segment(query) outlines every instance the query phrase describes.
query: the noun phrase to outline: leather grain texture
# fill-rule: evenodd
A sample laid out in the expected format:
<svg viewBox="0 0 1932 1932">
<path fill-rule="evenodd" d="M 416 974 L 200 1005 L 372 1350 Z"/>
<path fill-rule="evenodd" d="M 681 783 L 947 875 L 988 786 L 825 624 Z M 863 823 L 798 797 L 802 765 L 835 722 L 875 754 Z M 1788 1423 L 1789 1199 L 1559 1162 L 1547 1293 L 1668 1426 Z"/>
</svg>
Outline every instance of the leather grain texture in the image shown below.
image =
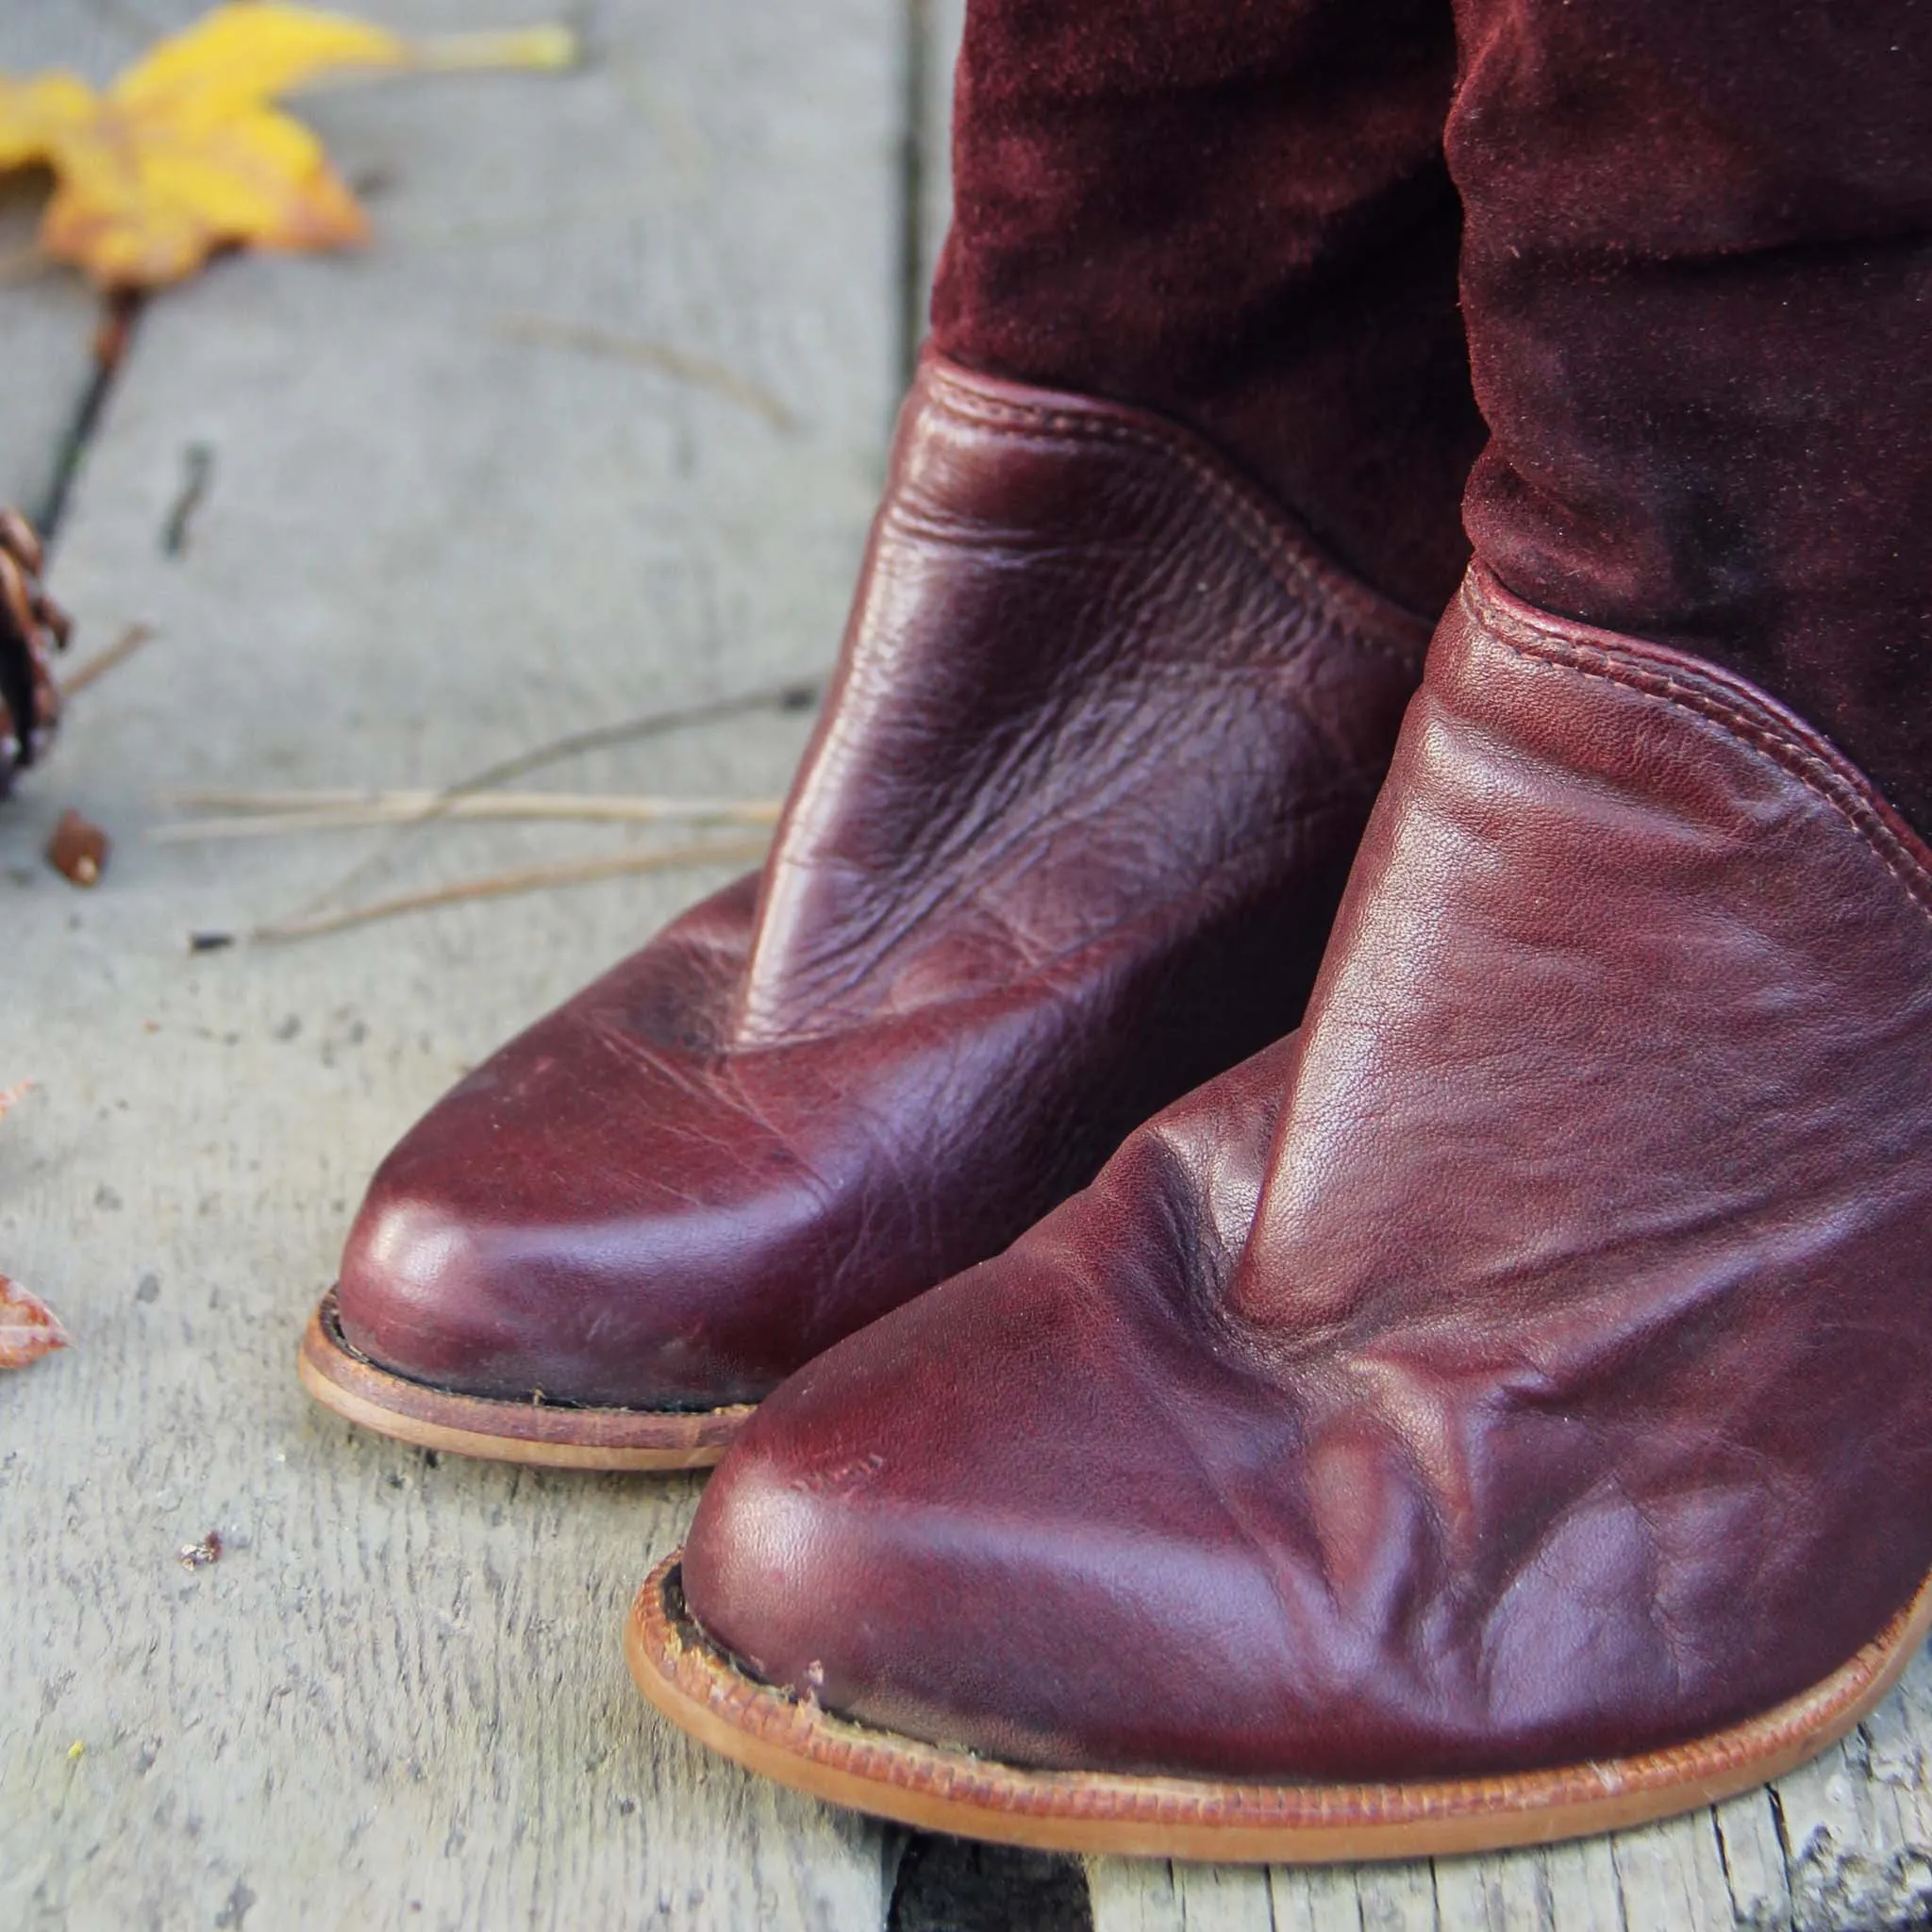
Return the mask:
<svg viewBox="0 0 1932 1932">
<path fill-rule="evenodd" d="M 1301 1030 L 1191 1094 L 1131 1137 L 1096 1181 L 1012 1247 L 817 1360 L 763 1407 L 711 1481 L 683 1560 L 688 1604 L 704 1629 L 760 1677 L 869 1724 L 1033 1766 L 1269 1778 L 1407 1779 L 1511 1772 L 1661 1750 L 1762 1712 L 1825 1678 L 1888 1624 L 1932 1571 L 1932 855 L 1861 775 L 1812 729 L 1733 675 L 1677 652 L 1541 616 L 1477 571 L 1441 627 Z"/>
<path fill-rule="evenodd" d="M 1325 562 L 1304 533 L 1191 434 L 1141 412 L 970 375 L 929 358 L 907 408 L 835 683 L 761 876 L 725 890 L 478 1069 L 410 1132 L 379 1171 L 347 1246 L 338 1301 L 345 1338 L 378 1365 L 461 1392 L 653 1408 L 756 1400 L 813 1354 L 945 1276 L 997 1251 L 1091 1175 L 1140 1120 L 1295 1023 L 1425 646 L 1425 628 Z"/>
</svg>

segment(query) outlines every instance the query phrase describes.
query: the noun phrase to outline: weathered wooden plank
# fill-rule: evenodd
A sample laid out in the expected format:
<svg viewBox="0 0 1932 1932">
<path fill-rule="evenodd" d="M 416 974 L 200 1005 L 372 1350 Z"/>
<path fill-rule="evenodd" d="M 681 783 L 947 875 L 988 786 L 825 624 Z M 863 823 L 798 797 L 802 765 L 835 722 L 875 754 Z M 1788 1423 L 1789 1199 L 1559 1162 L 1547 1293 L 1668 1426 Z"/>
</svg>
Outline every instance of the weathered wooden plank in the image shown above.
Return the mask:
<svg viewBox="0 0 1932 1932">
<path fill-rule="evenodd" d="M 1553 1932 L 1626 1932 L 1611 1840 L 1600 1838 L 1553 1846 L 1541 1855 L 1549 1883 Z M 1628 1932 L 1642 1932 L 1633 1922 Z"/>
<path fill-rule="evenodd" d="M 1355 1873 L 1349 1868 L 1276 1868 L 1270 1871 L 1271 1899 L 1277 1932 L 1358 1932 L 1363 1923 L 1363 1906 Z"/>
<path fill-rule="evenodd" d="M 1364 1932 L 1435 1932 L 1441 1922 L 1432 1866 L 1424 1861 L 1414 1863 L 1357 1868 L 1356 1875 Z"/>
<path fill-rule="evenodd" d="M 1269 1932 L 1278 1922 L 1271 1900 L 1270 1874 L 1265 1868 L 1221 1865 L 1195 1865 L 1152 1860 L 1096 1858 L 1089 1861 L 1089 1880 L 1095 1932 Z"/>
<path fill-rule="evenodd" d="M 1892 1699 L 1852 1737 L 1819 1759 L 1778 1782 L 1776 1792 L 1789 1873 L 1792 1922 L 1806 1932 L 1849 1924 L 1889 1928 L 1922 1924 L 1932 1911 L 1932 1829 L 1928 1829 L 1923 1740 L 1926 1736 L 1923 1697 L 1925 1660 L 1922 1656 L 1908 1674 L 1912 1690 Z"/>
<path fill-rule="evenodd" d="M 1175 1868 L 1164 1860 L 1091 1858 L 1086 1862 L 1095 1932 L 1185 1932 L 1175 1888 Z"/>
<path fill-rule="evenodd" d="M 1610 1844 L 1625 1922 L 1634 1926 L 1667 1926 L 1695 1932 L 1732 1924 L 1732 1916 L 1714 1829 L 1709 1812 L 1697 1812 L 1617 1836 Z"/>
<path fill-rule="evenodd" d="M 0 819 L 10 998 L 0 1017 L 0 1073 L 42 1083 L 0 1140 L 0 1261 L 60 1307 L 75 1348 L 0 1387 L 0 1517 L 11 1578 L 0 1613 L 0 1924 L 865 1927 L 882 1917 L 878 1832 L 709 1761 L 643 1709 L 615 1649 L 620 1610 L 648 1564 L 682 1534 L 695 1485 L 541 1476 L 421 1457 L 325 1421 L 295 1388 L 292 1347 L 365 1175 L 389 1140 L 468 1062 L 633 943 L 710 879 L 693 875 L 475 907 L 301 947 L 188 956 L 190 927 L 245 924 L 313 893 L 365 845 L 327 839 L 215 849 L 142 846 L 159 786 L 440 782 L 563 730 L 824 666 L 837 641 L 895 381 L 896 28 L 885 0 L 698 9 L 641 0 L 602 9 L 582 75 L 412 82 L 310 104 L 347 173 L 377 181 L 378 244 L 358 260 L 228 262 L 150 309 L 76 493 L 54 576 L 94 644 L 138 618 L 157 640 L 77 703 L 58 758 Z M 768 793 L 788 775 L 806 724 L 760 718 L 566 770 L 561 782 Z M 441 827 L 409 842 L 389 886 L 613 845 L 604 832 Z M 39 863 L 52 814 L 75 803 L 118 836 L 106 885 L 82 896 Z M 531 11 L 510 0 L 396 0 L 369 9 L 409 26 L 514 24 Z M 192 447 L 210 452 L 211 480 L 176 555 L 162 546 Z M 665 347 L 730 372 L 712 383 L 665 374 Z M 175 1553 L 216 1529 L 220 1562 L 184 1569 Z"/>
<path fill-rule="evenodd" d="M 1547 1932 L 1552 1923 L 1552 1905 L 1548 1874 L 1540 1856 L 1532 1853 L 1491 1857 L 1442 1858 L 1435 1861 L 1436 1901 L 1441 1921 L 1444 1925 L 1480 1927 L 1486 1932 Z"/>
<path fill-rule="evenodd" d="M 1769 1793 L 1759 1789 L 1717 1807 L 1712 1813 L 1734 1923 L 1754 1932 L 1764 1932 L 1790 1924 L 1791 1914 L 1790 1880 Z"/>
<path fill-rule="evenodd" d="M 1264 1868 L 1221 1865 L 1177 1864 L 1173 1867 L 1174 1890 L 1180 1909 L 1180 1923 L 1187 1932 L 1269 1932 L 1273 1918 L 1268 1872 Z"/>
</svg>

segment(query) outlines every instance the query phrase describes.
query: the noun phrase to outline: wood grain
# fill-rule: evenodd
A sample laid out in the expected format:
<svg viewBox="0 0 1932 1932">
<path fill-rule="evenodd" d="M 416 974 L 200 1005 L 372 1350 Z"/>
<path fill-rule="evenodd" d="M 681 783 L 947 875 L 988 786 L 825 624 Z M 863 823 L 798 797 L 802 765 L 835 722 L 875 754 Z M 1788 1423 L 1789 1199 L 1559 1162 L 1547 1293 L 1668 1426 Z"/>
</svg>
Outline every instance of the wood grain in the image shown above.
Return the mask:
<svg viewBox="0 0 1932 1932">
<path fill-rule="evenodd" d="M 144 844 L 155 791 L 183 785 L 433 785 L 572 728 L 824 669 L 834 650 L 878 475 L 894 374 L 895 22 L 883 0 L 701 8 L 627 0 L 591 9 L 584 73 L 406 82 L 308 103 L 344 172 L 366 181 L 378 241 L 350 259 L 235 259 L 152 305 L 79 481 L 52 576 L 78 608 L 82 652 L 145 620 L 156 641 L 76 700 L 58 759 L 0 817 L 0 892 L 9 953 L 0 1065 L 41 1085 L 0 1133 L 0 1257 L 67 1320 L 71 1350 L 1 1383 L 0 1924 L 11 1927 L 867 1927 L 883 1920 L 879 1834 L 711 1764 L 647 1714 L 617 1651 L 621 1613 L 649 1563 L 678 1541 L 697 1491 L 692 1480 L 541 1474 L 425 1457 L 329 1420 L 295 1386 L 294 1343 L 382 1149 L 462 1068 L 719 881 L 690 874 L 448 911 L 308 945 L 190 956 L 191 928 L 246 925 L 298 905 L 389 833 L 194 851 Z M 782 790 L 809 724 L 805 716 L 744 720 L 564 768 L 560 784 L 740 796 Z M 627 850 L 622 828 L 441 825 L 403 841 L 384 869 L 390 891 L 512 865 Z M 534 312 L 698 353 L 785 400 L 789 430 L 658 368 L 511 341 L 496 318 Z M 78 805 L 118 837 L 105 883 L 84 895 L 43 868 L 39 848 L 60 806 Z M 531 16 L 516 0 L 362 0 L 362 9 L 408 27 L 511 25 Z M 39 286 L 6 292 L 1 394 L 58 375 L 18 345 L 16 316 L 65 299 Z M 161 545 L 192 445 L 212 452 L 212 475 L 177 557 Z M 221 1560 L 190 1570 L 176 1554 L 214 1529 Z M 0 442 L 45 442 L 9 401 Z M 22 44 L 8 6 L 0 65 Z"/>
</svg>

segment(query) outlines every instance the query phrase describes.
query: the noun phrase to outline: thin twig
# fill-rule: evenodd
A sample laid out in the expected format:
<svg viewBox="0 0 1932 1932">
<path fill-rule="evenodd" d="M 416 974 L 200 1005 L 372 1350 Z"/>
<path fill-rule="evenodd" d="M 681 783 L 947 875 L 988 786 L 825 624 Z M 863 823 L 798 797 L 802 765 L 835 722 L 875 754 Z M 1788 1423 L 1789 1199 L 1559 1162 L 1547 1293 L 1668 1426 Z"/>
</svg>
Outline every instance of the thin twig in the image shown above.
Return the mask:
<svg viewBox="0 0 1932 1932">
<path fill-rule="evenodd" d="M 391 839 L 291 915 L 295 922 L 318 913 L 383 869 L 401 843 L 415 830 L 447 814 L 460 798 L 499 788 L 541 768 L 571 758 L 761 710 L 792 711 L 806 708 L 817 701 L 821 687 L 814 681 L 802 681 L 658 711 L 565 735 L 485 768 L 445 788 L 421 815 L 397 826 Z"/>
<path fill-rule="evenodd" d="M 500 330 L 509 341 L 539 346 L 557 347 L 629 362 L 708 389 L 754 411 L 782 433 L 795 428 L 795 418 L 779 399 L 724 364 L 654 341 L 629 337 L 593 325 L 526 315 L 511 315 L 501 320 Z"/>
<path fill-rule="evenodd" d="M 60 680 L 63 696 L 70 696 L 86 688 L 130 658 L 157 634 L 153 625 L 137 623 L 128 625 L 115 642 L 77 665 Z"/>
<path fill-rule="evenodd" d="M 410 43 L 399 58 L 352 63 L 308 77 L 287 92 L 297 98 L 318 96 L 417 75 L 500 71 L 567 71 L 582 65 L 583 50 L 579 37 L 569 25 L 555 24 L 522 29 L 475 31 L 430 36 Z"/>
<path fill-rule="evenodd" d="M 153 826 L 144 835 L 150 843 L 168 844 L 364 828 L 417 822 L 436 793 L 407 791 L 384 792 L 192 792 L 172 794 L 172 802 L 237 815 L 190 819 Z M 666 798 L 539 792 L 476 794 L 454 801 L 441 817 L 448 821 L 774 824 L 782 809 L 781 801 Z"/>
<path fill-rule="evenodd" d="M 761 858 L 768 849 L 764 841 L 738 841 L 683 845 L 600 859 L 539 866 L 475 877 L 440 888 L 370 902 L 334 912 L 293 918 L 254 929 L 246 937 L 255 943 L 278 943 L 325 935 L 400 915 L 466 902 L 605 880 L 686 866 L 738 864 Z M 223 936 L 200 935 L 196 942 L 200 950 L 212 950 L 208 942 Z"/>
</svg>

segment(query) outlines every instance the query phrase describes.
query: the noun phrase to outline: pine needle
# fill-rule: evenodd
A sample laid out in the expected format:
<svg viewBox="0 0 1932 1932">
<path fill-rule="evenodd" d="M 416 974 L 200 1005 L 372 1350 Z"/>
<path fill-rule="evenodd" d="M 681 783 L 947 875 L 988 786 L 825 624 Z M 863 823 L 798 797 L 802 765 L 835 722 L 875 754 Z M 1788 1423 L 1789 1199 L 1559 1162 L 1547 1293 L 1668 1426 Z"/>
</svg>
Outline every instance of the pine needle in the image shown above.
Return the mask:
<svg viewBox="0 0 1932 1932">
<path fill-rule="evenodd" d="M 186 791 L 164 795 L 164 804 L 230 815 L 186 819 L 151 827 L 144 836 L 151 843 L 169 844 L 358 829 L 421 821 L 440 794 L 425 791 L 366 791 L 324 790 L 304 791 Z M 687 799 L 622 794 L 608 795 L 536 792 L 470 794 L 452 801 L 438 817 L 446 821 L 768 824 L 776 823 L 783 806 L 776 800 Z"/>
<path fill-rule="evenodd" d="M 669 708 L 567 734 L 479 770 L 443 790 L 420 816 L 401 822 L 382 846 L 279 924 L 301 921 L 338 902 L 387 866 L 400 845 L 416 830 L 448 814 L 460 798 L 498 789 L 544 767 L 572 758 L 758 711 L 789 712 L 808 708 L 818 700 L 822 687 L 814 681 L 800 681 Z"/>
<path fill-rule="evenodd" d="M 330 934 L 386 919 L 458 904 L 624 877 L 686 866 L 741 864 L 764 858 L 767 848 L 765 841 L 741 841 L 729 842 L 695 843 L 599 859 L 543 865 L 474 877 L 435 889 L 386 898 L 334 911 L 300 916 L 258 928 L 245 936 L 253 943 L 281 943 Z M 204 934 L 196 937 L 196 950 L 211 950 L 226 936 Z"/>
<path fill-rule="evenodd" d="M 137 623 L 127 626 L 116 641 L 77 665 L 60 680 L 62 696 L 71 696 L 86 688 L 130 658 L 155 636 L 154 626 Z"/>
</svg>

